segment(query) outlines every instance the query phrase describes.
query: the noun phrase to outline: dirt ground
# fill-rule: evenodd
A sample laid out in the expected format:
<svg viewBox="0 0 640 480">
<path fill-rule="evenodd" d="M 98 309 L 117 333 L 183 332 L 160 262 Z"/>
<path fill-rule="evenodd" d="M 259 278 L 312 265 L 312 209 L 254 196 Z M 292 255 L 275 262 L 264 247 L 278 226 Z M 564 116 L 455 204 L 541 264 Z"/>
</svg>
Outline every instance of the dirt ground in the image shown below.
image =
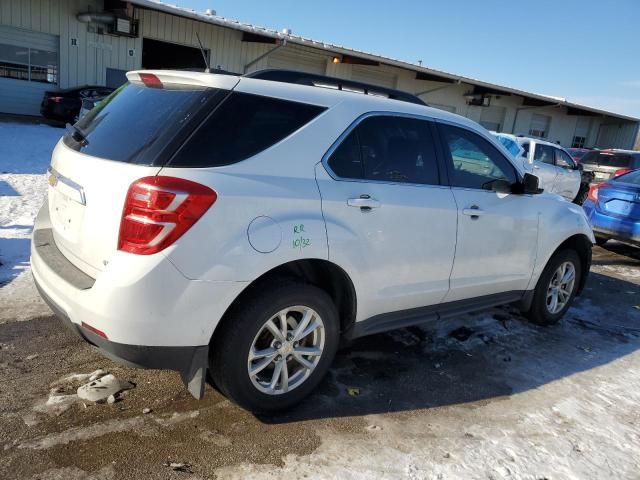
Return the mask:
<svg viewBox="0 0 640 480">
<path fill-rule="evenodd" d="M 75 337 L 52 316 L 0 323 L 0 479 L 280 478 L 491 478 L 594 478 L 640 478 L 640 250 L 614 243 L 606 248 L 594 248 L 594 265 L 586 290 L 559 325 L 545 329 L 530 325 L 510 307 L 361 339 L 339 354 L 326 381 L 302 406 L 286 414 L 259 418 L 233 405 L 210 386 L 201 402 L 189 396 L 175 372 L 137 370 L 120 367 Z M 74 395 L 76 387 L 87 381 L 71 375 L 89 373 L 100 368 L 137 385 L 115 404 L 84 404 Z M 170 462 L 185 464 L 175 471 Z"/>
</svg>

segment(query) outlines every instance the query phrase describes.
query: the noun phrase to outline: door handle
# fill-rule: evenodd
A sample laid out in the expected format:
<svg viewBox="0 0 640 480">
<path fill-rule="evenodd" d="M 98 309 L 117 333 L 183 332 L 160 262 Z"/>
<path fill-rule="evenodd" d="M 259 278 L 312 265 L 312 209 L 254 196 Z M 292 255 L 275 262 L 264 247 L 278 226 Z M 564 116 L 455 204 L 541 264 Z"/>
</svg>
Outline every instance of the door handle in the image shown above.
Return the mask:
<svg viewBox="0 0 640 480">
<path fill-rule="evenodd" d="M 540 169 L 540 166 L 536 165 L 534 165 L 533 168 L 536 169 Z"/>
<path fill-rule="evenodd" d="M 479 216 L 483 215 L 484 211 L 480 209 L 477 205 L 472 205 L 471 207 L 463 209 L 462 212 L 465 215 L 470 216 L 472 220 L 475 220 L 479 218 Z"/>
<path fill-rule="evenodd" d="M 363 210 L 369 210 L 373 208 L 378 208 L 381 206 L 380 202 L 372 198 L 368 195 L 364 194 L 357 198 L 349 198 L 347 201 L 347 205 L 353 207 L 359 208 Z"/>
</svg>

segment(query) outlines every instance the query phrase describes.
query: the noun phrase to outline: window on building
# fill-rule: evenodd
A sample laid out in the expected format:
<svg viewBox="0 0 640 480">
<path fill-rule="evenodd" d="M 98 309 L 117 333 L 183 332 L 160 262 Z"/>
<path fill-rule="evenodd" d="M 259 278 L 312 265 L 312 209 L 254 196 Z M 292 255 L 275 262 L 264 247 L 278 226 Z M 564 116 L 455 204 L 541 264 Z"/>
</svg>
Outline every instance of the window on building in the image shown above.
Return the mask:
<svg viewBox="0 0 640 480">
<path fill-rule="evenodd" d="M 0 77 L 29 81 L 49 83 L 57 83 L 58 58 L 57 53 L 43 50 L 25 47 L 20 47 L 12 45 L 0 44 Z"/>
<path fill-rule="evenodd" d="M 572 148 L 584 148 L 584 147 L 586 143 L 586 137 L 582 136 L 574 136 L 573 139 L 572 144 Z"/>
<path fill-rule="evenodd" d="M 538 114 L 533 114 L 532 117 L 529 131 L 529 135 L 536 137 L 543 138 L 547 138 L 549 132 L 549 128 L 551 120 L 551 117 L 549 116 Z"/>
</svg>

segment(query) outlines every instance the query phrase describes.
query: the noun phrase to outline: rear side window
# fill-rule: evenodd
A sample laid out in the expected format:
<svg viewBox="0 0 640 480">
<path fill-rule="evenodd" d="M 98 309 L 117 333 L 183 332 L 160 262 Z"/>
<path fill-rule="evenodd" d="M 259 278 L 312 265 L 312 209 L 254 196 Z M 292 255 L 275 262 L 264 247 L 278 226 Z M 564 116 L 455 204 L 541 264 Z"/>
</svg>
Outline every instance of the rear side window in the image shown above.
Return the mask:
<svg viewBox="0 0 640 480">
<path fill-rule="evenodd" d="M 63 138 L 66 145 L 85 154 L 105 159 L 122 162 L 148 165 L 157 164 L 159 154 L 182 128 L 207 102 L 211 95 L 222 94 L 220 90 L 193 88 L 151 88 L 132 83 L 124 85 L 109 96 L 80 120 L 76 126 L 86 138 L 86 142 L 80 142 L 69 133 Z"/>
<path fill-rule="evenodd" d="M 212 167 L 232 164 L 253 156 L 277 143 L 305 125 L 326 109 L 323 107 L 233 91 L 209 116 L 168 164 L 174 167 Z"/>
<path fill-rule="evenodd" d="M 340 177 L 391 182 L 435 185 L 439 184 L 439 174 L 433 140 L 428 122 L 423 120 L 393 116 L 377 116 L 364 119 L 343 141 L 330 157 L 328 163 L 334 173 Z"/>
</svg>

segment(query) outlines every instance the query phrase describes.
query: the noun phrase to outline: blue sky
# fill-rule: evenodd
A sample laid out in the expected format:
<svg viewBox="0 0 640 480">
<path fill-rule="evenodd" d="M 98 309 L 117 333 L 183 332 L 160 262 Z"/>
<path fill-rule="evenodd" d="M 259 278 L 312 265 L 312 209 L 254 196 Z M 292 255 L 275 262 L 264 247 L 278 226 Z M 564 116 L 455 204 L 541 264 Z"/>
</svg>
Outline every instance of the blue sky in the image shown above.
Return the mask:
<svg viewBox="0 0 640 480">
<path fill-rule="evenodd" d="M 640 0 L 543 0 L 529 1 L 473 0 L 423 1 L 418 0 L 372 1 L 325 0 L 318 2 L 299 0 L 242 1 L 238 0 L 170 0 L 180 6 L 202 11 L 212 7 L 221 16 L 275 29 L 290 28 L 296 34 L 415 63 L 419 60 L 426 66 L 534 92 L 563 97 L 576 102 L 634 116 L 640 118 Z"/>
</svg>

